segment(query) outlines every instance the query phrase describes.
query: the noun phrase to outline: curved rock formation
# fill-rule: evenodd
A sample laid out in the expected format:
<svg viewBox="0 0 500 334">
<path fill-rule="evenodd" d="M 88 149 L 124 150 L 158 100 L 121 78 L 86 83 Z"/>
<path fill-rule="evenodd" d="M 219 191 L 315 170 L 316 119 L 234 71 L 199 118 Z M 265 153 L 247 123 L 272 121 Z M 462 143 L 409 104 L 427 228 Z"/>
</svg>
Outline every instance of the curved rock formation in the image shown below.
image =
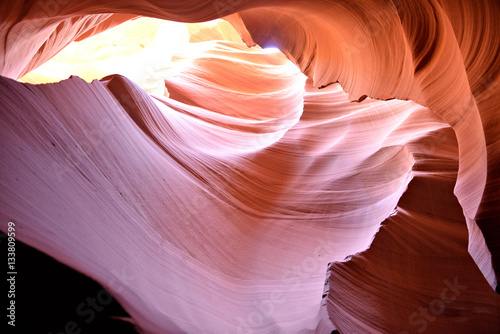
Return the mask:
<svg viewBox="0 0 500 334">
<path fill-rule="evenodd" d="M 334 328 L 343 333 L 499 333 L 500 296 L 495 292 L 500 265 L 499 204 L 500 119 L 496 110 L 500 104 L 499 5 L 495 0 L 353 1 L 205 1 L 183 2 L 150 1 L 40 0 L 0 4 L 2 51 L 0 86 L 2 161 L 0 214 L 2 221 L 15 220 L 19 239 L 100 282 L 122 304 L 141 333 L 330 333 Z M 139 19 L 137 15 L 181 22 L 201 22 L 223 17 L 225 21 L 188 26 Z M 26 82 L 56 82 L 70 75 L 80 75 L 90 83 L 75 76 L 59 82 L 34 85 Z M 131 39 L 121 44 L 115 40 L 120 32 Z M 113 61 L 103 61 L 115 50 Z M 69 49 L 52 58 L 72 42 Z"/>
</svg>

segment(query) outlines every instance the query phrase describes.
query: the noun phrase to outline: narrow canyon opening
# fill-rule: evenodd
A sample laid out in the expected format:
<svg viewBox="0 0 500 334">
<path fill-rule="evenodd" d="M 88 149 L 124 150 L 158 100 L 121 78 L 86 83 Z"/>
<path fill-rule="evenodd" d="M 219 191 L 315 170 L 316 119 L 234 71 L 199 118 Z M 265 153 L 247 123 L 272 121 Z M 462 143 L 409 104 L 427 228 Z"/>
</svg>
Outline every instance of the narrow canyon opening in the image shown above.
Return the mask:
<svg viewBox="0 0 500 334">
<path fill-rule="evenodd" d="M 40 0 L 1 5 L 0 139 L 2 144 L 0 230 L 8 234 L 14 225 L 20 264 L 41 261 L 38 253 L 23 249 L 25 243 L 98 283 L 71 304 L 60 322 L 40 322 L 38 329 L 69 332 L 119 330 L 144 333 L 437 333 L 498 333 L 500 302 L 497 283 L 500 248 L 498 179 L 499 145 L 500 42 L 496 37 L 500 9 L 496 1 L 252 1 L 201 1 L 182 4 L 155 0 L 126 3 L 85 0 Z M 18 306 L 18 329 L 30 331 L 38 325 L 26 321 L 26 306 Z M 76 275 L 66 274 L 73 284 L 89 285 Z M 19 299 L 17 304 L 42 303 L 29 297 Z M 18 290 L 29 283 L 32 278 L 19 280 Z M 86 307 L 95 299 L 94 316 Z"/>
</svg>

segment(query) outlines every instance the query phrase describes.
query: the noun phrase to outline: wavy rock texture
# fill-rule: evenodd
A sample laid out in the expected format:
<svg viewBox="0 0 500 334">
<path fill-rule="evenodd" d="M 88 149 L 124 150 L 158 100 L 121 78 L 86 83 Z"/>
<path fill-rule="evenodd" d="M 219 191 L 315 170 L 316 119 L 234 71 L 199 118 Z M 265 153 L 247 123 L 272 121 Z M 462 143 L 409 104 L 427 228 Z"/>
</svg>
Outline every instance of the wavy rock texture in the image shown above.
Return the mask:
<svg viewBox="0 0 500 334">
<path fill-rule="evenodd" d="M 100 282 L 124 307 L 141 333 L 330 333 L 334 328 L 343 333 L 499 333 L 500 298 L 495 291 L 500 265 L 499 221 L 500 97 L 498 20 L 500 5 L 495 1 L 382 1 L 204 1 L 186 2 L 150 1 L 41 0 L 0 4 L 1 68 L 1 221 L 16 220 L 19 239 Z M 52 60 L 36 72 L 29 72 L 45 63 L 74 40 L 85 44 L 88 38 L 140 15 L 183 22 L 201 22 L 223 17 L 227 21 L 208 26 L 150 23 L 148 44 L 138 48 L 139 38 L 124 44 L 117 54 L 130 55 L 111 65 L 97 63 L 108 53 L 86 55 L 75 44 Z M 88 83 L 76 76 L 56 83 L 34 85 L 17 81 L 59 81 L 49 70 L 68 59 L 81 65 L 92 57 L 97 58 L 84 69 L 69 63 L 59 80 L 70 74 L 102 78 Z M 255 45 L 278 47 L 283 53 L 262 50 Z M 94 37 L 99 38 L 126 28 L 117 27 Z M 166 57 L 153 57 L 147 50 L 162 54 Z"/>
</svg>

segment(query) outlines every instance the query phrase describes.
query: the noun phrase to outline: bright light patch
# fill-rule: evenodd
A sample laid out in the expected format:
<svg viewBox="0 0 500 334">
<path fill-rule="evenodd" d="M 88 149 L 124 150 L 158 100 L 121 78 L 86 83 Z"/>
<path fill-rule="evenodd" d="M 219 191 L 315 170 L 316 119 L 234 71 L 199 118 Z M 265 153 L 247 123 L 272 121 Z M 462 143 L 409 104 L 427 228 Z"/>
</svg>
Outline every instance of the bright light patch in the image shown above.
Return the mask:
<svg viewBox="0 0 500 334">
<path fill-rule="evenodd" d="M 67 78 L 71 75 L 76 75 L 89 82 L 113 74 L 120 74 L 135 82 L 149 94 L 169 96 L 165 86 L 164 78 L 175 76 L 191 66 L 192 56 L 200 54 L 214 47 L 213 41 L 226 41 L 233 46 L 229 48 L 222 43 L 216 54 L 223 50 L 228 57 L 236 50 L 249 52 L 249 58 L 253 54 L 262 56 L 261 61 L 270 64 L 286 62 L 282 53 L 272 44 L 262 49 L 258 46 L 249 49 L 242 41 L 237 31 L 229 22 L 219 19 L 207 22 L 189 24 L 142 17 L 124 23 L 81 41 L 73 42 L 46 63 L 22 77 L 18 81 L 36 84 L 58 82 Z M 294 73 L 298 69 L 290 62 L 290 70 Z"/>
<path fill-rule="evenodd" d="M 265 53 L 277 53 L 281 51 L 278 48 L 274 47 L 267 47 L 263 48 L 263 50 Z"/>
<path fill-rule="evenodd" d="M 185 62 L 177 63 L 172 60 L 173 56 L 180 52 L 190 44 L 210 40 L 223 40 L 241 42 L 241 38 L 238 33 L 229 22 L 219 19 L 206 22 L 189 24 L 143 17 L 131 20 L 82 41 L 70 43 L 65 49 L 41 66 L 22 77 L 18 81 L 36 84 L 55 82 L 66 79 L 71 75 L 76 75 L 89 82 L 111 74 L 121 74 L 135 82 L 149 94 L 165 95 L 164 77 L 175 74 L 189 64 Z"/>
</svg>

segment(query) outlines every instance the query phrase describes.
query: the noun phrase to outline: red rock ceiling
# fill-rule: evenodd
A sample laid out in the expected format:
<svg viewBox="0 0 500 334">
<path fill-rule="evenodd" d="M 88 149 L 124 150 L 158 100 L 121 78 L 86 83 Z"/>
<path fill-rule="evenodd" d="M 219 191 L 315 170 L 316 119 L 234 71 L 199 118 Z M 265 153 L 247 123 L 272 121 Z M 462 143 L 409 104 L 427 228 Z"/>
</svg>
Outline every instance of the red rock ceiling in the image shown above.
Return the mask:
<svg viewBox="0 0 500 334">
<path fill-rule="evenodd" d="M 124 307 L 139 331 L 148 333 L 330 333 L 334 328 L 345 333 L 499 333 L 500 298 L 495 291 L 500 268 L 500 149 L 499 4 L 496 0 L 348 1 L 147 1 L 39 0 L 0 3 L 0 37 L 2 41 L 0 75 L 2 165 L 0 178 L 2 222 L 16 221 L 19 239 L 100 282 Z M 49 60 L 72 41 L 80 41 L 140 15 L 180 22 L 202 22 L 222 17 L 233 25 L 243 42 L 224 23 L 214 28 L 190 28 L 191 44 L 181 51 L 170 51 L 177 72 L 159 78 L 164 94 L 149 94 L 126 76 L 112 75 L 89 83 L 75 76 L 57 83 L 34 85 L 16 81 Z M 278 47 L 283 54 L 254 47 Z M 142 66 L 130 61 L 128 70 Z"/>
</svg>

